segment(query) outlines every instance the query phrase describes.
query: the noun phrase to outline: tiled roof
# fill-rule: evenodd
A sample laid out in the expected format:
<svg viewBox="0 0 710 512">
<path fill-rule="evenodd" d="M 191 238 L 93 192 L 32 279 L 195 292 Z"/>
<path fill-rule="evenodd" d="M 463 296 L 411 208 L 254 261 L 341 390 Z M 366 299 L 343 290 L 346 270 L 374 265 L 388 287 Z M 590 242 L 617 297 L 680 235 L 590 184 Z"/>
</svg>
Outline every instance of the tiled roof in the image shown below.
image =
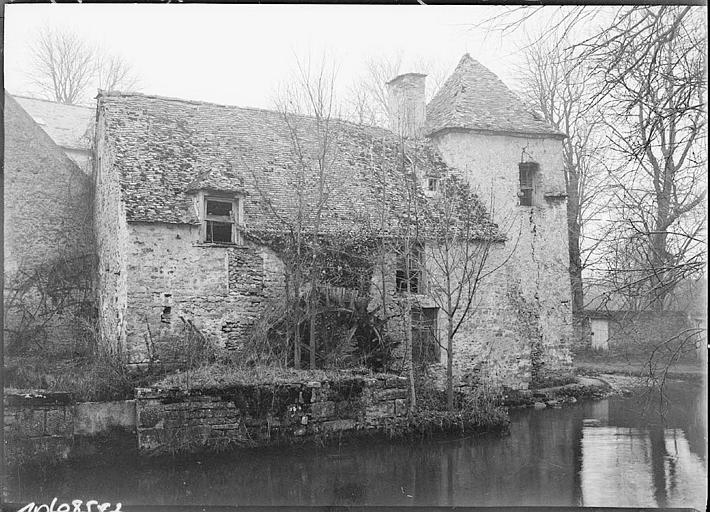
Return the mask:
<svg viewBox="0 0 710 512">
<path fill-rule="evenodd" d="M 243 174 L 219 164 L 216 165 L 198 174 L 194 180 L 188 184 L 185 190 L 189 192 L 200 190 L 211 190 L 216 191 L 241 193 L 245 191 Z"/>
<path fill-rule="evenodd" d="M 248 229 L 253 232 L 288 229 L 288 219 L 294 219 L 298 210 L 297 182 L 302 179 L 305 184 L 302 204 L 307 205 L 304 224 L 314 223 L 317 183 L 317 166 L 318 126 L 314 118 L 303 116 L 284 116 L 278 112 L 134 94 L 110 92 L 99 94 L 99 108 L 105 122 L 106 143 L 114 154 L 114 168 L 118 172 L 128 221 L 180 223 L 196 223 L 192 192 L 200 188 L 244 193 L 244 211 Z M 339 121 L 331 122 L 325 191 L 328 196 L 323 212 L 322 231 L 356 229 L 364 225 L 379 226 L 383 203 L 387 209 L 387 218 L 401 222 L 407 201 L 404 183 L 408 173 L 402 172 L 402 148 L 393 134 L 386 130 Z M 422 173 L 430 172 L 438 174 L 450 171 L 435 148 L 427 141 L 410 141 L 405 144 L 404 157 L 408 169 L 414 166 Z M 426 201 L 421 192 L 416 201 Z M 397 226 L 389 225 L 385 228 L 392 231 Z"/>
<path fill-rule="evenodd" d="M 19 96 L 13 96 L 25 111 L 29 113 L 36 123 L 40 125 L 56 144 L 65 148 L 85 150 L 90 149 L 90 131 L 93 127 L 95 115 L 95 109 L 91 107 L 63 104 L 41 99 Z"/>
<path fill-rule="evenodd" d="M 427 106 L 427 123 L 426 132 L 429 136 L 443 129 L 467 129 L 497 132 L 542 135 L 557 137 L 565 136 L 536 114 L 526 108 L 522 101 L 492 72 L 469 55 L 465 54 L 452 74 Z"/>
</svg>

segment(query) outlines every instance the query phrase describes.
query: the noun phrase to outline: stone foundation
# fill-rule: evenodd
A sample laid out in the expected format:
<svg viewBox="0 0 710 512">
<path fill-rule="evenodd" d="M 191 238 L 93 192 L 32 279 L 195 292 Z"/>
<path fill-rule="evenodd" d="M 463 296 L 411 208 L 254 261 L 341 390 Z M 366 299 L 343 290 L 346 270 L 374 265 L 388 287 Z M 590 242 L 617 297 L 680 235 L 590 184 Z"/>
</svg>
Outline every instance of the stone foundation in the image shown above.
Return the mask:
<svg viewBox="0 0 710 512">
<path fill-rule="evenodd" d="M 147 388 L 137 389 L 137 428 L 139 453 L 156 454 L 206 451 L 230 448 L 264 446 L 325 438 L 347 432 L 384 430 L 389 426 L 405 421 L 409 408 L 406 378 L 388 375 L 371 377 L 355 377 L 338 381 L 304 382 L 281 384 L 240 385 L 222 389 L 206 388 L 188 391 Z"/>
</svg>

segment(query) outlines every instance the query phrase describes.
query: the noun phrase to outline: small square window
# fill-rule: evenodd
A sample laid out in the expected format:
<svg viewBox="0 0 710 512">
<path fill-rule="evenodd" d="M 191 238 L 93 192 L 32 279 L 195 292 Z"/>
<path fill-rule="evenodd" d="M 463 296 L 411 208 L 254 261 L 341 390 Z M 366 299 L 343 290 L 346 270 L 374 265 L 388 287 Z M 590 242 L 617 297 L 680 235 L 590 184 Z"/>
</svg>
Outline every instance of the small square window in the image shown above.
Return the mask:
<svg viewBox="0 0 710 512">
<path fill-rule="evenodd" d="M 238 243 L 238 199 L 226 197 L 204 197 L 202 225 L 202 241 L 209 243 Z"/>
</svg>

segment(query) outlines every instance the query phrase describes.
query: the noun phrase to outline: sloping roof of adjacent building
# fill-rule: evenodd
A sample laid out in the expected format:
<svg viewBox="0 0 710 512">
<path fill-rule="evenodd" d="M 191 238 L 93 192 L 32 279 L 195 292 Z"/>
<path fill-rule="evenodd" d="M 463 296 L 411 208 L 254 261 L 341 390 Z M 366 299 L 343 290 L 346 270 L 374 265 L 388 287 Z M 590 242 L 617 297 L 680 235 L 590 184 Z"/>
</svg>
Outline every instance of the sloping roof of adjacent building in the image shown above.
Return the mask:
<svg viewBox="0 0 710 512">
<path fill-rule="evenodd" d="M 63 104 L 41 99 L 14 95 L 15 99 L 34 120 L 52 139 L 59 146 L 71 149 L 86 150 L 90 149 L 90 131 L 93 127 L 95 115 L 95 108 L 84 106 Z"/>
<path fill-rule="evenodd" d="M 91 253 L 90 246 L 90 196 L 91 180 L 68 158 L 65 153 L 19 104 L 13 96 L 4 92 L 4 151 L 5 231 L 4 236 L 6 269 L 26 266 L 25 271 L 37 264 L 64 260 Z"/>
<path fill-rule="evenodd" d="M 522 101 L 492 72 L 469 55 L 465 53 L 452 74 L 427 106 L 427 123 L 426 132 L 429 136 L 444 129 L 462 129 L 544 136 L 562 137 L 566 136 L 524 105 Z"/>
<path fill-rule="evenodd" d="M 140 222 L 195 223 L 194 191 L 198 189 L 243 193 L 247 228 L 252 232 L 286 230 L 298 211 L 305 211 L 304 225 L 313 224 L 318 185 L 318 150 L 324 127 L 310 117 L 252 108 L 244 108 L 131 93 L 103 92 L 98 96 L 99 120 L 104 124 L 105 141 L 114 157 L 113 169 L 119 176 L 127 220 Z M 422 174 L 451 172 L 435 148 L 428 141 L 408 141 L 403 148 L 396 137 L 387 130 L 334 120 L 329 123 L 329 141 L 324 188 L 327 195 L 320 229 L 324 231 L 380 227 L 381 213 L 386 209 L 386 218 L 395 223 L 405 218 L 407 202 L 405 180 L 412 175 L 402 170 L 416 167 Z M 482 222 L 481 234 L 488 234 L 493 224 Z M 426 201 L 420 191 L 415 201 Z M 299 179 L 307 185 L 299 188 Z M 389 224 L 385 229 L 399 229 Z M 299 199 L 298 188 L 304 192 Z"/>
</svg>

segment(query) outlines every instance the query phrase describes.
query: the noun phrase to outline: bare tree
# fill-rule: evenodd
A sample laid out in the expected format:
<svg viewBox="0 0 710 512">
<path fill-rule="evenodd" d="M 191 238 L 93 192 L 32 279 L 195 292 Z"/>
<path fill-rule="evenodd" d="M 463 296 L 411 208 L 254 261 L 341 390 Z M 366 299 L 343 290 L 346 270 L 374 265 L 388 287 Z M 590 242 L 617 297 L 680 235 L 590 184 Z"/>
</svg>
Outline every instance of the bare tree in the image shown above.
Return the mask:
<svg viewBox="0 0 710 512">
<path fill-rule="evenodd" d="M 66 31 L 54 30 L 46 27 L 40 31 L 38 38 L 31 49 L 32 57 L 32 70 L 30 76 L 31 80 L 41 93 L 60 103 L 75 104 L 83 98 L 94 75 L 95 67 L 94 49 L 76 34 Z"/>
<path fill-rule="evenodd" d="M 431 246 L 427 252 L 428 270 L 428 291 L 435 303 L 446 316 L 446 341 L 442 345 L 447 354 L 447 371 L 446 384 L 448 409 L 453 410 L 454 404 L 453 383 L 454 341 L 461 327 L 475 314 L 480 287 L 484 280 L 503 266 L 508 258 L 495 262 L 490 257 L 496 243 L 504 242 L 504 237 L 490 218 L 493 208 L 486 212 L 479 200 L 466 183 L 454 175 L 450 175 L 441 180 L 437 197 L 432 200 L 427 217 L 427 237 Z"/>
<path fill-rule="evenodd" d="M 538 39 L 524 48 L 526 62 L 521 73 L 521 90 L 523 99 L 557 129 L 567 135 L 562 144 L 565 182 L 567 195 L 567 227 L 569 242 L 569 273 L 572 292 L 574 317 L 577 321 L 584 307 L 583 286 L 583 271 L 589 260 L 590 253 L 597 248 L 602 239 L 594 240 L 592 235 L 585 238 L 584 228 L 589 220 L 593 220 L 606 205 L 603 194 L 603 185 L 597 177 L 604 152 L 603 128 L 597 103 L 592 101 L 595 86 L 588 68 L 568 59 L 562 45 Z"/>
<path fill-rule="evenodd" d="M 130 92 L 136 89 L 139 84 L 138 79 L 129 63 L 122 57 L 102 52 L 98 52 L 96 59 L 96 77 L 98 88 L 106 91 L 120 90 L 126 92 Z"/>
<path fill-rule="evenodd" d="M 585 151 L 603 155 L 592 161 L 594 172 L 587 175 L 586 188 L 592 175 L 600 179 L 601 191 L 596 198 L 584 190 L 593 211 L 581 211 L 581 260 L 585 275 L 586 303 L 595 307 L 638 312 L 650 309 L 660 312 L 668 307 L 677 286 L 706 272 L 707 115 L 706 106 L 707 37 L 704 7 L 671 5 L 639 6 L 569 6 L 553 8 L 525 7 L 511 8 L 480 25 L 505 34 L 545 20 L 547 28 L 530 43 L 529 52 L 536 53 L 535 47 L 544 47 L 543 64 L 548 54 L 562 61 L 563 77 L 583 77 L 583 85 L 593 85 L 576 107 L 586 124 L 593 120 L 603 138 L 601 150 Z M 653 375 L 666 374 L 668 366 L 693 347 L 701 328 L 690 328 L 681 333 L 654 341 L 644 339 L 648 374 L 653 382 L 663 382 Z M 624 316 L 624 323 L 631 327 L 637 314 Z M 563 104 L 556 89 L 554 99 Z M 584 255 L 585 242 L 590 251 Z"/>
<path fill-rule="evenodd" d="M 412 310 L 416 303 L 416 293 L 421 293 L 421 275 L 423 263 L 420 252 L 422 243 L 421 193 L 416 154 L 408 155 L 404 137 L 399 133 L 399 150 L 401 154 L 399 177 L 403 180 L 404 202 L 404 213 L 397 225 L 398 231 L 396 238 L 396 244 L 392 246 L 393 252 L 402 264 L 403 285 L 401 289 L 402 296 L 399 301 L 400 309 L 404 323 L 405 345 L 404 356 L 405 370 L 408 376 L 410 392 L 410 405 L 412 410 L 416 409 L 417 399 L 415 385 L 415 375 L 412 324 Z"/>
<path fill-rule="evenodd" d="M 252 169 L 252 177 L 263 202 L 271 214 L 275 216 L 287 234 L 281 254 L 286 266 L 286 287 L 287 303 L 286 308 L 293 340 L 293 355 L 295 368 L 300 370 L 302 363 L 302 323 L 309 321 L 309 364 L 311 369 L 316 369 L 317 339 L 316 325 L 318 313 L 316 304 L 319 279 L 317 268 L 320 256 L 320 241 L 322 216 L 332 194 L 338 185 L 331 170 L 338 158 L 339 127 L 336 114 L 335 84 L 336 70 L 332 63 L 328 63 L 324 57 L 319 63 L 312 63 L 310 58 L 302 60 L 297 58 L 294 74 L 278 94 L 276 104 L 281 120 L 286 128 L 293 171 L 287 178 L 293 203 L 281 204 L 267 192 Z M 307 311 L 302 310 L 301 303 L 304 295 L 307 299 Z"/>
<path fill-rule="evenodd" d="M 612 275 L 623 273 L 642 289 L 646 307 L 661 311 L 665 308 L 668 295 L 680 281 L 701 271 L 705 266 L 705 213 L 707 150 L 707 125 L 704 96 L 706 88 L 705 63 L 706 38 L 702 19 L 683 7 L 660 9 L 646 7 L 636 9 L 603 36 L 593 58 L 607 63 L 604 75 L 605 97 L 604 119 L 612 155 L 607 164 L 607 176 L 613 191 L 613 222 L 619 235 L 612 243 L 615 262 L 606 269 Z M 639 25 L 647 25 L 654 28 L 640 34 L 631 45 L 621 33 L 634 33 Z M 618 256 L 629 256 L 626 262 L 618 262 Z"/>
<path fill-rule="evenodd" d="M 362 124 L 385 127 L 389 125 L 389 99 L 386 83 L 401 74 L 409 71 L 427 74 L 428 86 L 426 92 L 426 100 L 429 101 L 436 93 L 443 84 L 449 70 L 444 67 L 441 63 L 421 58 L 415 62 L 412 69 L 404 69 L 402 56 L 401 52 L 389 57 L 373 58 L 367 61 L 365 76 L 353 83 L 347 95 L 347 116 L 349 120 Z"/>
<path fill-rule="evenodd" d="M 99 49 L 73 32 L 46 27 L 41 29 L 30 50 L 32 57 L 28 77 L 39 93 L 54 101 L 67 104 L 76 104 L 85 101 L 88 93 L 92 86 L 113 90 L 118 89 L 131 90 L 135 88 L 138 81 L 130 65 L 122 58 Z"/>
<path fill-rule="evenodd" d="M 322 214 L 334 185 L 328 178 L 329 172 L 337 156 L 337 131 L 332 121 L 335 116 L 335 88 L 336 70 L 334 64 L 328 65 L 324 60 L 317 66 L 312 66 L 310 59 L 303 63 L 297 59 L 297 72 L 295 85 L 300 88 L 302 96 L 301 106 L 297 108 L 312 116 L 315 123 L 316 148 L 313 157 L 315 161 L 315 174 L 317 191 L 315 197 L 311 256 L 312 258 L 311 267 L 315 267 L 320 255 L 320 247 L 319 242 Z M 317 334 L 316 327 L 317 318 L 315 301 L 317 296 L 316 291 L 318 284 L 318 273 L 310 271 L 309 315 L 310 319 L 309 334 L 309 368 L 316 369 Z M 297 131 L 291 123 L 286 109 L 282 109 L 284 121 L 288 124 L 300 166 L 309 166 L 307 157 L 302 154 Z M 292 88 L 288 96 L 292 99 L 288 104 L 293 105 L 297 94 Z"/>
<path fill-rule="evenodd" d="M 597 162 L 605 171 L 605 180 L 613 202 L 612 221 L 596 235 L 605 244 L 606 263 L 595 261 L 595 272 L 615 273 L 614 281 L 623 273 L 626 287 L 644 282 L 647 304 L 657 309 L 664 309 L 665 298 L 679 279 L 704 265 L 697 248 L 703 247 L 705 214 L 701 213 L 707 181 L 700 171 L 706 164 L 706 115 L 704 109 L 706 42 L 702 7 L 665 5 L 660 6 L 624 6 L 611 8 L 578 6 L 556 8 L 553 12 L 536 7 L 512 8 L 480 24 L 504 34 L 545 18 L 554 19 L 553 28 L 543 31 L 534 42 L 544 42 L 548 51 L 563 56 L 569 69 L 593 78 L 597 84 L 588 104 L 601 106 L 606 142 L 609 150 L 606 158 Z M 620 265 L 619 257 L 633 255 L 633 261 Z M 622 247 L 641 244 L 643 248 Z"/>
</svg>

